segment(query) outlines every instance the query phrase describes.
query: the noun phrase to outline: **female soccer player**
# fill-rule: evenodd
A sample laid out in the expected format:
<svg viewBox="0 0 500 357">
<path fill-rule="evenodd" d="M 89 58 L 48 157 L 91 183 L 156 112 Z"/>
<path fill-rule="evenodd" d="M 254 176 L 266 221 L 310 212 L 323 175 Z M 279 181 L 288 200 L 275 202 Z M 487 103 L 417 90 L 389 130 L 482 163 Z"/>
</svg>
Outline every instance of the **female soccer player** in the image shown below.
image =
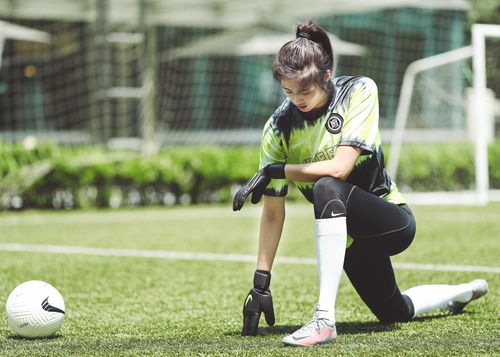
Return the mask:
<svg viewBox="0 0 500 357">
<path fill-rule="evenodd" d="M 268 324 L 273 325 L 275 321 L 270 289 L 271 270 L 281 235 L 285 216 L 285 201 L 288 180 L 293 180 L 298 188 L 313 205 L 316 225 L 316 246 L 319 281 L 319 298 L 313 318 L 300 329 L 282 340 L 284 344 L 306 346 L 335 341 L 337 335 L 335 324 L 335 306 L 336 296 L 343 269 L 362 299 L 380 321 L 385 323 L 409 321 L 418 315 L 441 308 L 458 314 L 466 304 L 486 294 L 489 288 L 485 280 L 478 280 L 458 285 L 425 285 L 415 287 L 401 293 L 396 282 L 390 257 L 405 250 L 414 238 L 416 226 L 413 214 L 397 187 L 385 171 L 378 125 L 379 116 L 377 87 L 373 80 L 362 76 L 345 76 L 333 78 L 334 56 L 326 31 L 316 23 L 311 21 L 298 25 L 295 39 L 285 44 L 280 50 L 273 65 L 273 76 L 282 86 L 287 98 L 266 123 L 263 130 L 260 154 L 260 170 L 234 196 L 233 210 L 240 210 L 247 196 L 252 192 L 252 202 L 257 203 L 264 194 L 254 286 L 245 299 L 243 311 L 244 319 L 242 335 L 256 335 L 260 316 L 263 311 Z"/>
</svg>

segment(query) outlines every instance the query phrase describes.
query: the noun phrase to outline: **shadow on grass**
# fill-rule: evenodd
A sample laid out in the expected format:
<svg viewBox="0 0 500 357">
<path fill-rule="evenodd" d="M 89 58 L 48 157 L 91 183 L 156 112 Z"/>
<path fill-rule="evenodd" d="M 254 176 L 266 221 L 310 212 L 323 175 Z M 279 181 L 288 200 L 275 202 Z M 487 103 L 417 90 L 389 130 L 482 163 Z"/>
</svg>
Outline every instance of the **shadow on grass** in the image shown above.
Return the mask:
<svg viewBox="0 0 500 357">
<path fill-rule="evenodd" d="M 341 322 L 336 324 L 338 332 L 344 334 L 360 334 L 390 331 L 398 328 L 393 324 L 383 324 L 376 322 Z M 258 335 L 285 335 L 290 334 L 301 328 L 301 325 L 278 325 L 270 327 L 267 326 L 259 327 Z M 241 336 L 241 331 L 233 331 L 224 334 L 227 336 Z"/>
<path fill-rule="evenodd" d="M 35 337 L 29 338 L 31 337 L 25 337 L 18 335 L 11 335 L 7 337 L 8 339 L 15 340 L 37 341 L 50 340 L 54 340 L 58 339 L 63 338 L 63 335 L 59 334 L 56 334 L 51 336 L 45 337 Z"/>
<path fill-rule="evenodd" d="M 352 335 L 361 334 L 386 332 L 396 330 L 398 330 L 401 323 L 382 323 L 375 321 L 356 321 L 352 322 L 336 322 L 337 332 L 340 334 Z M 258 332 L 258 336 L 273 335 L 283 335 L 290 334 L 301 328 L 301 325 L 279 325 L 270 327 L 266 326 L 264 321 L 264 326 L 260 325 Z M 405 323 L 421 323 L 429 320 L 433 320 L 445 318 L 453 316 L 448 314 L 443 314 L 441 315 L 434 315 L 418 317 L 411 321 Z M 227 336 L 241 336 L 241 331 L 233 331 L 224 334 Z"/>
<path fill-rule="evenodd" d="M 357 321 L 355 322 L 337 322 L 336 324 L 338 333 L 345 334 L 361 334 L 383 332 L 390 331 L 398 328 L 395 324 L 383 324 L 376 322 L 365 322 Z M 260 329 L 263 334 L 273 335 L 274 334 L 291 334 L 303 326 L 284 325 L 282 326 L 268 327 L 264 327 Z"/>
<path fill-rule="evenodd" d="M 452 318 L 456 316 L 463 315 L 464 313 L 457 314 L 453 315 L 448 313 L 444 313 L 444 311 L 442 314 L 434 315 L 420 316 L 415 318 L 411 321 L 408 323 L 423 322 L 424 322 L 428 320 L 435 320 L 445 318 Z"/>
</svg>

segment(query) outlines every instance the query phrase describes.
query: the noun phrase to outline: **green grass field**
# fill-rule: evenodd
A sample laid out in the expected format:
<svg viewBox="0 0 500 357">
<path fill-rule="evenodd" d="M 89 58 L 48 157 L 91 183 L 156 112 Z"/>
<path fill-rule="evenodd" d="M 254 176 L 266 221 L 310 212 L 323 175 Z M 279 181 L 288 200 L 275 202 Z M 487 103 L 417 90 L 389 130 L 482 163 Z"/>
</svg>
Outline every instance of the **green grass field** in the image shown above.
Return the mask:
<svg viewBox="0 0 500 357">
<path fill-rule="evenodd" d="M 486 207 L 414 207 L 418 227 L 416 240 L 408 250 L 394 258 L 399 285 L 402 290 L 419 284 L 467 282 L 478 277 L 488 279 L 491 293 L 467 307 L 464 313 L 453 316 L 437 313 L 409 323 L 380 325 L 358 297 L 344 275 L 337 300 L 338 339 L 336 343 L 307 349 L 282 347 L 281 338 L 299 327 L 311 317 L 318 293 L 316 270 L 313 259 L 315 254 L 314 225 L 311 206 L 300 204 L 289 205 L 283 238 L 273 272 L 272 288 L 277 322 L 275 327 L 268 328 L 262 318 L 260 333 L 257 337 L 240 337 L 242 302 L 251 285 L 255 265 L 253 261 L 256 253 L 259 207 L 248 205 L 240 212 L 234 214 L 229 206 L 165 208 L 107 211 L 0 213 L 0 356 L 56 356 L 221 355 L 282 356 L 299 354 L 366 356 L 441 355 L 445 356 L 500 355 L 500 263 L 500 204 L 491 204 Z M 63 326 L 53 338 L 30 340 L 15 337 L 7 325 L 4 306 L 10 292 L 21 282 L 32 279 L 43 280 L 57 287 L 65 299 L 67 315 Z M 214 253 L 219 255 L 172 255 L 167 252 Z M 73 251 L 49 252 L 61 247 L 83 247 Z M 430 270 L 423 270 L 419 264 L 433 264 Z M 465 266 L 474 266 L 483 271 L 467 271 Z M 9 251 L 13 244 L 30 244 Z M 26 251 L 27 247 L 38 248 L 38 252 Z M 402 263 L 416 263 L 413 268 Z M 284 257 L 302 258 L 293 261 Z"/>
</svg>

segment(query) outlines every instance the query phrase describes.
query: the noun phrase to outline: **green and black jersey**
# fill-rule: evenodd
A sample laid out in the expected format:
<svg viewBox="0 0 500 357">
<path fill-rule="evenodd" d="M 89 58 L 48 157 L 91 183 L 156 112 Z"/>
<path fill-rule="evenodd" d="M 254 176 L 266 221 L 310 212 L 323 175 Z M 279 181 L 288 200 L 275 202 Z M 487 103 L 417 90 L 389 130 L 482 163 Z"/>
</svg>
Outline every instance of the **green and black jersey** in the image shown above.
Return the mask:
<svg viewBox="0 0 500 357">
<path fill-rule="evenodd" d="M 268 120 L 263 130 L 260 153 L 260 168 L 272 163 L 287 163 L 300 164 L 328 160 L 334 157 L 338 146 L 345 145 L 361 148 L 363 151 L 347 181 L 392 203 L 401 204 L 406 202 L 384 169 L 384 159 L 381 144 L 379 126 L 378 92 L 375 82 L 369 78 L 360 76 L 345 76 L 334 78 L 331 82 L 331 93 L 329 104 L 318 111 L 306 113 L 301 112 L 287 98 Z M 288 181 L 273 179 L 264 193 L 271 196 L 285 196 L 288 191 Z M 312 189 L 315 182 L 294 182 L 307 199 L 312 202 Z"/>
</svg>

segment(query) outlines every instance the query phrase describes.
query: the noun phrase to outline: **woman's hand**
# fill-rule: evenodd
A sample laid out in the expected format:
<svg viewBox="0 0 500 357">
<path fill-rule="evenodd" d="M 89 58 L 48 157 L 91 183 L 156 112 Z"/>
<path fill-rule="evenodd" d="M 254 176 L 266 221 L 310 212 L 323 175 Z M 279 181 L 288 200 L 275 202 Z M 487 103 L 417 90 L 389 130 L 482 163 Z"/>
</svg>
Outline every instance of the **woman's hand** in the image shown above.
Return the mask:
<svg viewBox="0 0 500 357">
<path fill-rule="evenodd" d="M 233 211 L 237 211 L 241 209 L 246 199 L 251 192 L 252 194 L 251 202 L 255 204 L 259 202 L 267 186 L 272 178 L 281 179 L 285 178 L 284 168 L 286 164 L 280 163 L 275 164 L 271 164 L 257 171 L 251 179 L 242 187 L 238 190 L 233 199 Z"/>
</svg>

